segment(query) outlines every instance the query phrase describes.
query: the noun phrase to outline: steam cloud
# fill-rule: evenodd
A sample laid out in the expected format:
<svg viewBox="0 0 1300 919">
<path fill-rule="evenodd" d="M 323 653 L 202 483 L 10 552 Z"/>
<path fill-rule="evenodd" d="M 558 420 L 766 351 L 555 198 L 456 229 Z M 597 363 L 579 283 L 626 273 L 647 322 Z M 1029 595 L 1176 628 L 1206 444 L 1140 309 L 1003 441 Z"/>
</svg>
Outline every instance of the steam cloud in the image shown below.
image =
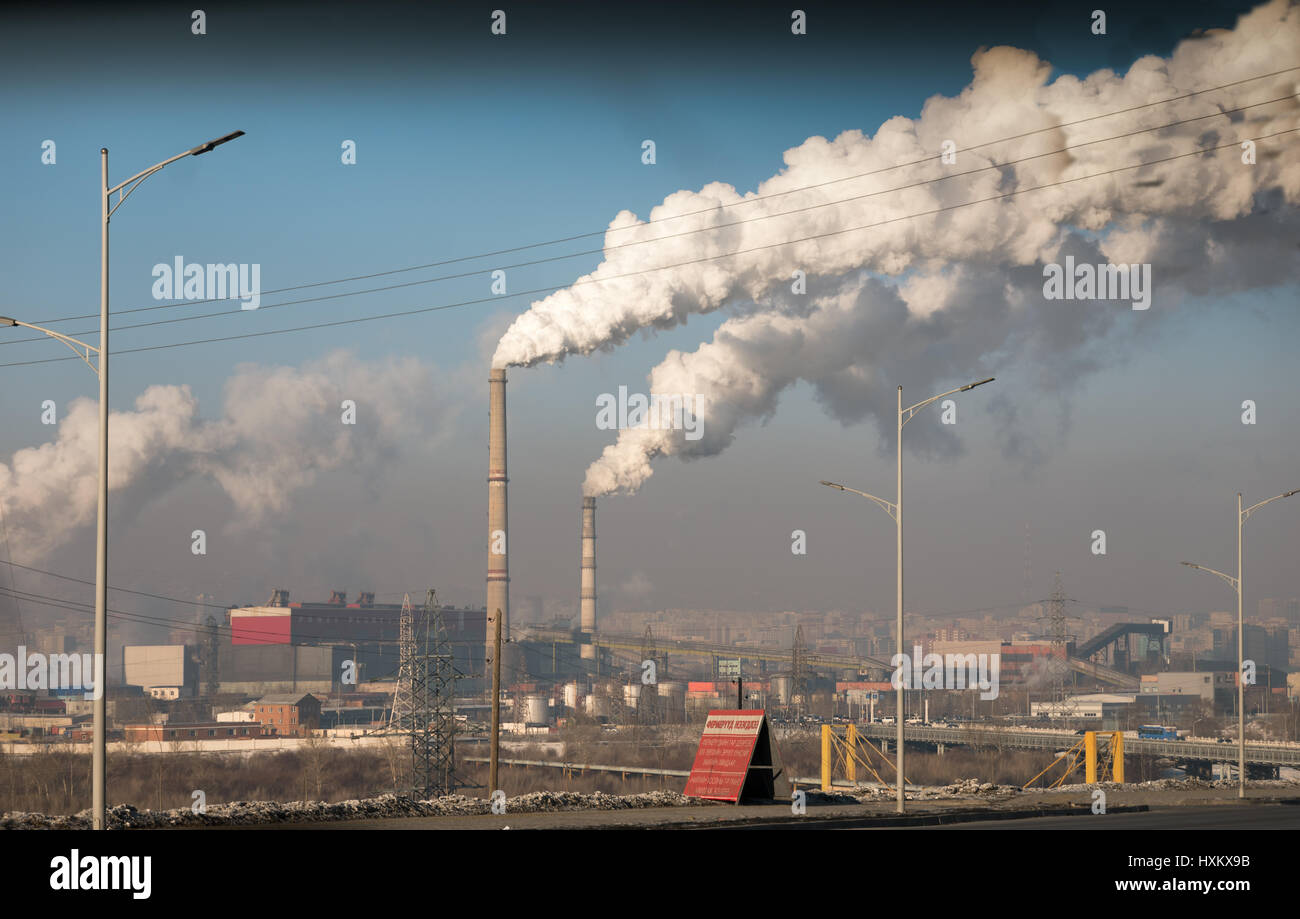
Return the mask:
<svg viewBox="0 0 1300 919">
<path fill-rule="evenodd" d="M 137 397 L 134 410 L 110 414 L 109 491 L 126 492 L 129 505 L 150 498 L 196 475 L 212 477 L 232 500 L 241 523 L 256 524 L 287 509 L 294 491 L 310 484 L 321 471 L 344 467 L 363 468 L 375 475 L 402 437 L 424 434 L 439 421 L 439 410 L 430 408 L 431 369 L 412 358 L 366 364 L 338 351 L 308 368 L 244 366 L 227 382 L 222 417 L 207 422 L 198 417 L 198 403 L 188 386 L 155 385 Z M 0 498 L 15 555 L 39 559 L 68 540 L 74 531 L 94 520 L 97 506 L 98 410 L 96 401 L 81 399 L 72 403 L 60 423 L 55 441 L 17 451 L 9 465 L 0 464 Z M 343 425 L 341 404 L 346 398 L 356 402 L 356 424 Z"/>
<path fill-rule="evenodd" d="M 1210 31 L 1181 42 L 1169 58 L 1141 57 L 1122 77 L 1108 70 L 1049 81 L 1050 65 L 1029 51 L 999 46 L 973 55 L 973 81 L 957 96 L 928 99 L 919 118 L 891 117 L 870 137 L 854 129 L 831 140 L 815 136 L 785 153 L 786 168 L 744 196 L 723 182 L 673 193 L 650 212 L 652 222 L 696 210 L 704 213 L 648 224 L 624 210 L 611 221 L 603 264 L 571 286 L 538 301 L 512 324 L 498 345 L 493 365 L 533 365 L 618 346 L 638 330 L 671 327 L 694 315 L 732 306 L 743 310 L 691 355 L 673 351 L 650 375 L 652 393 L 706 395 L 703 439 L 686 441 L 679 430 L 628 429 L 588 470 L 584 493 L 634 492 L 649 475 L 655 455 L 703 456 L 726 449 L 740 423 L 774 413 L 780 392 L 799 379 L 810 382 L 829 414 L 845 422 L 893 416 L 893 387 L 976 379 L 998 355 L 1053 361 L 1045 385 L 1062 387 L 1105 361 L 1096 344 L 1129 312 L 1127 302 L 1105 305 L 1043 300 L 1041 266 L 1074 254 L 1076 262 L 1152 263 L 1155 277 L 1154 311 L 1172 305 L 1181 292 L 1233 291 L 1276 284 L 1295 276 L 1300 172 L 1296 133 L 1258 140 L 1257 164 L 1245 165 L 1237 142 L 1299 127 L 1296 73 L 1257 80 L 1191 98 L 1079 124 L 1070 122 L 1300 65 L 1300 4 L 1275 0 L 1241 17 L 1235 29 Z M 1281 101 L 967 175 L 824 207 L 806 208 L 1281 97 Z M 1079 181 L 913 219 L 907 216 L 1222 144 L 1235 145 L 1221 151 Z M 910 444 L 942 454 L 957 449 L 952 436 L 937 432 Z M 785 194 L 781 193 L 935 156 L 922 165 Z M 966 147 L 1044 127 L 1044 134 L 973 150 Z M 641 245 L 626 244 L 742 221 L 750 222 Z M 959 148 L 955 165 L 943 165 L 936 157 L 949 139 Z M 789 292 L 796 269 L 809 278 L 806 297 Z"/>
</svg>

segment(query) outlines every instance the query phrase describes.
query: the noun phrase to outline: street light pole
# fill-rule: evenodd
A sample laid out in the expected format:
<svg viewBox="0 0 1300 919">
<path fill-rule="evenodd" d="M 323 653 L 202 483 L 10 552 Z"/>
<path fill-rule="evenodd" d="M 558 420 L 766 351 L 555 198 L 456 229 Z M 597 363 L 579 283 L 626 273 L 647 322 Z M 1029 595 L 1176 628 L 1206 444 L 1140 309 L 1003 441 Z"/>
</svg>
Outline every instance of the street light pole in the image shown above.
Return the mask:
<svg viewBox="0 0 1300 919">
<path fill-rule="evenodd" d="M 1243 554 L 1243 525 L 1251 514 L 1268 503 L 1300 493 L 1297 489 L 1273 497 L 1242 510 L 1242 493 L 1237 493 L 1237 574 L 1235 578 L 1217 570 L 1188 562 L 1180 562 L 1186 566 L 1213 574 L 1231 585 L 1237 593 L 1238 643 L 1237 679 L 1238 741 L 1238 798 L 1245 798 L 1245 758 L 1244 675 Z"/>
<path fill-rule="evenodd" d="M 94 655 L 96 680 L 93 707 L 92 803 L 93 829 L 105 829 L 106 752 L 106 650 L 107 578 L 108 448 L 109 241 L 110 195 L 108 188 L 108 149 L 101 147 L 101 296 L 99 352 L 98 358 L 99 398 L 99 478 L 98 489 Z"/>
<path fill-rule="evenodd" d="M 1237 577 L 1236 581 L 1238 633 L 1238 658 L 1237 679 L 1238 699 L 1239 767 L 1238 798 L 1245 798 L 1245 769 L 1244 666 L 1244 592 L 1242 583 L 1243 567 L 1243 538 L 1242 493 L 1237 492 Z"/>
<path fill-rule="evenodd" d="M 902 385 L 897 388 L 897 446 L 895 519 L 896 523 L 896 617 L 897 654 L 904 654 L 904 619 L 903 514 L 902 431 L 904 423 L 902 400 Z M 900 679 L 896 688 L 896 807 L 898 814 L 905 813 L 904 778 L 904 730 L 905 686 Z"/>
<path fill-rule="evenodd" d="M 99 347 L 92 346 L 59 332 L 7 317 L 0 317 L 0 325 L 20 326 L 39 331 L 62 342 L 76 352 L 97 374 L 99 381 L 99 441 L 94 659 L 92 798 L 93 829 L 105 829 L 106 747 L 106 699 L 107 589 L 108 443 L 109 235 L 109 224 L 112 216 L 132 192 L 150 176 L 185 156 L 198 156 L 246 133 L 237 131 L 192 148 L 158 163 L 111 188 L 108 184 L 108 148 L 101 147 L 101 282 Z M 97 354 L 96 364 L 89 363 L 92 351 Z M 113 193 L 119 193 L 116 205 L 111 201 Z"/>
<path fill-rule="evenodd" d="M 903 611 L 904 597 L 902 497 L 903 493 L 902 432 L 904 425 L 921 409 L 946 396 L 967 391 L 996 379 L 988 378 L 937 395 L 904 409 L 902 405 L 902 385 L 898 387 L 896 495 L 896 501 L 890 502 L 861 491 L 823 480 L 820 484 L 856 494 L 871 500 L 887 512 L 896 521 L 896 629 L 897 655 L 904 655 L 904 632 Z M 905 813 L 904 777 L 904 683 L 900 680 L 896 688 L 896 809 L 899 814 Z"/>
</svg>

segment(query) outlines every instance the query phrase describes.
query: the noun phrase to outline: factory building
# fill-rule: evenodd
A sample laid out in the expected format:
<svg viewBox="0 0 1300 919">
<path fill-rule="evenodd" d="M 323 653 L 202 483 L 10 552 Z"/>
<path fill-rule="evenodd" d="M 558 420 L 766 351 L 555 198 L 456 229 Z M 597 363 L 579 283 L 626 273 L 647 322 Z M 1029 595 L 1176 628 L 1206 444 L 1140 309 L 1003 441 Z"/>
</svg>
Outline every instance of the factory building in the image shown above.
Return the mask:
<svg viewBox="0 0 1300 919">
<path fill-rule="evenodd" d="M 391 678 L 397 673 L 401 604 L 375 604 L 373 592 L 361 592 L 358 602 L 348 603 L 346 591 L 334 591 L 327 602 L 290 602 L 288 591 L 276 589 L 268 605 L 231 608 L 227 614 L 229 629 L 218 647 L 218 669 L 221 691 L 258 695 L 270 692 L 324 692 L 348 690 L 367 680 Z M 484 609 L 442 608 L 442 620 L 460 673 L 482 672 L 486 619 Z M 344 683 L 345 675 L 356 682 Z"/>
<path fill-rule="evenodd" d="M 1155 674 L 1141 676 L 1141 695 L 1169 695 L 1192 696 L 1207 703 L 1213 703 L 1216 686 L 1226 686 L 1229 682 L 1221 678 L 1228 675 L 1205 672 L 1163 672 Z"/>
<path fill-rule="evenodd" d="M 155 698 L 167 699 L 188 698 L 194 697 L 198 682 L 198 666 L 197 647 L 183 644 L 165 645 L 128 645 L 123 647 L 124 683 L 129 686 L 139 687 L 147 694 Z"/>
</svg>

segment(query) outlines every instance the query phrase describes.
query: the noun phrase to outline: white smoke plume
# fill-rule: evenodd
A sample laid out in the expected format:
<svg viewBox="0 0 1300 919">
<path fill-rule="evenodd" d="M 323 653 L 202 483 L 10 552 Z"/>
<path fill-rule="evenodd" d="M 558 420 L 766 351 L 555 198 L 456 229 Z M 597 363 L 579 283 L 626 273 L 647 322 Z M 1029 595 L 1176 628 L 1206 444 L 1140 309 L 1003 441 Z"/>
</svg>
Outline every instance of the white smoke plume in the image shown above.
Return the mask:
<svg viewBox="0 0 1300 919">
<path fill-rule="evenodd" d="M 321 471 L 349 467 L 376 474 L 403 438 L 425 436 L 437 427 L 446 413 L 432 396 L 432 369 L 413 358 L 365 364 L 345 352 L 336 352 L 306 368 L 242 365 L 226 384 L 222 416 L 212 420 L 200 419 L 198 402 L 187 386 L 159 385 L 149 387 L 136 400 L 134 410 L 110 413 L 109 489 L 115 513 L 159 495 L 195 475 L 215 479 L 232 501 L 240 523 L 254 525 L 289 509 L 293 492 L 310 484 Z M 55 441 L 17 451 L 8 465 L 0 464 L 0 497 L 14 555 L 28 560 L 42 558 L 67 541 L 78 528 L 93 523 L 97 511 L 98 409 L 96 401 L 81 398 L 72 403 L 60 421 Z M 355 424 L 343 424 L 343 400 L 356 402 Z"/>
<path fill-rule="evenodd" d="M 784 153 L 785 169 L 743 196 L 723 181 L 672 194 L 650 212 L 651 222 L 699 210 L 680 219 L 650 224 L 623 210 L 609 224 L 604 262 L 570 286 L 536 302 L 512 324 L 498 345 L 493 366 L 531 365 L 618 346 L 639 329 L 672 327 L 690 316 L 741 302 L 759 301 L 789 283 L 793 271 L 835 276 L 858 268 L 893 276 L 908 271 L 930 272 L 955 260 L 1011 266 L 1034 264 L 1072 227 L 1098 232 L 1118 221 L 1166 216 L 1194 220 L 1229 220 L 1253 212 L 1261 189 L 1278 189 L 1289 204 L 1300 198 L 1300 158 L 1274 153 L 1294 149 L 1294 133 L 1262 141 L 1258 164 L 1246 168 L 1232 151 L 1079 181 L 926 217 L 902 219 L 923 212 L 1300 126 L 1297 122 L 1297 71 L 1078 125 L 1072 122 L 1300 65 L 1300 5 L 1276 0 L 1243 16 L 1234 30 L 1216 30 L 1181 42 L 1170 57 L 1143 56 L 1122 76 L 1102 69 L 1081 80 L 1069 74 L 1048 82 L 1051 66 L 1029 51 L 1004 46 L 980 50 L 972 57 L 974 79 L 958 96 L 929 98 L 919 118 L 891 117 L 871 137 L 852 129 L 829 141 L 819 135 Z M 859 196 L 1164 124 L 1283 97 L 1290 99 L 951 179 L 869 197 Z M 1052 129 L 1018 141 L 967 151 L 968 147 L 1038 129 Z M 927 158 L 928 163 L 841 182 L 833 181 Z M 938 161 L 946 140 L 959 150 L 953 166 Z M 675 235 L 743 220 L 751 221 L 707 232 Z M 859 199 L 821 208 L 812 206 L 855 197 Z M 867 230 L 839 232 L 893 220 Z"/>
<path fill-rule="evenodd" d="M 807 297 L 775 296 L 766 310 L 730 318 L 695 352 L 671 351 L 649 375 L 649 393 L 668 396 L 698 394 L 703 408 L 696 419 L 697 439 L 688 439 L 680 428 L 625 428 L 586 472 L 584 495 L 633 494 L 652 473 L 651 460 L 664 454 L 689 459 L 715 455 L 729 446 L 741 424 L 774 415 L 781 393 L 801 380 L 810 384 L 827 414 L 845 424 L 873 420 L 883 449 L 894 450 L 897 384 L 918 399 L 995 373 L 1008 363 L 1033 372 L 1036 397 L 1057 397 L 1066 418 L 1071 387 L 1088 374 L 1119 360 L 1146 334 L 1126 303 L 1096 304 L 1043 300 L 1041 268 L 1005 268 L 962 263 L 935 274 L 915 273 L 897 285 L 861 272 L 811 285 Z M 1196 228 L 1159 221 L 1143 234 L 1117 232 L 1100 240 L 1068 235 L 1045 259 L 1056 262 L 1071 254 L 1079 264 L 1151 262 L 1160 267 L 1161 297 L 1170 298 L 1182 288 L 1204 294 L 1293 281 L 1300 266 L 1294 242 L 1300 223 L 1295 213 L 1281 226 L 1268 214 Z M 1007 459 L 1027 466 L 1042 459 L 1043 449 L 1018 428 L 1016 402 L 991 391 L 986 397 Z M 924 425 L 910 429 L 909 450 L 948 457 L 961 449 L 952 426 Z M 1215 253 L 1213 258 L 1187 261 L 1188 249 Z"/>
<path fill-rule="evenodd" d="M 643 482 L 655 455 L 706 456 L 727 446 L 738 423 L 774 412 L 778 394 L 797 379 L 809 380 L 832 416 L 848 421 L 892 413 L 893 386 L 979 378 L 1000 355 L 1022 360 L 1021 341 L 1041 353 L 1047 386 L 1062 386 L 1103 362 L 1095 345 L 1125 314 L 1126 304 L 1091 305 L 1044 300 L 1042 266 L 1074 254 L 1076 261 L 1153 264 L 1156 310 L 1170 307 L 1183 291 L 1237 290 L 1278 283 L 1295 275 L 1300 133 L 1269 135 L 1300 128 L 1300 70 L 1094 121 L 1086 119 L 1300 65 L 1300 4 L 1275 0 L 1241 17 L 1234 29 L 1203 33 L 1180 43 L 1169 57 L 1141 57 L 1121 76 L 1109 70 L 1049 81 L 1051 66 L 1029 51 L 999 46 L 973 55 L 973 80 L 958 96 L 928 99 L 919 118 L 894 117 L 869 136 L 853 129 L 831 140 L 815 136 L 785 154 L 786 168 L 744 196 L 723 182 L 673 194 L 650 213 L 652 221 L 695 210 L 702 214 L 651 224 L 623 211 L 610 223 L 604 262 L 591 274 L 536 303 L 513 323 L 497 347 L 493 365 L 531 365 L 618 346 L 637 330 L 672 327 L 692 315 L 729 307 L 749 313 L 724 322 L 712 341 L 690 355 L 673 352 L 651 375 L 651 392 L 706 395 L 704 438 L 688 442 L 679 431 L 627 429 L 589 470 L 584 493 L 631 492 Z M 1071 151 L 869 197 L 862 195 L 1064 148 Z M 1221 144 L 1227 149 L 1094 178 L 1079 178 Z M 911 445 L 950 453 L 956 442 L 939 432 Z M 1083 146 L 1079 144 L 1213 113 L 1187 124 Z M 625 244 L 739 221 L 751 222 L 641 245 Z M 1052 129 L 1017 141 L 969 150 L 973 145 L 1042 128 Z M 1245 164 L 1239 142 L 1258 138 L 1255 164 Z M 790 294 L 795 270 L 808 276 L 808 295 Z M 947 140 L 958 148 L 955 165 L 936 159 Z M 967 201 L 1024 191 L 1008 198 L 960 208 Z M 928 157 L 924 165 L 881 171 Z"/>
</svg>

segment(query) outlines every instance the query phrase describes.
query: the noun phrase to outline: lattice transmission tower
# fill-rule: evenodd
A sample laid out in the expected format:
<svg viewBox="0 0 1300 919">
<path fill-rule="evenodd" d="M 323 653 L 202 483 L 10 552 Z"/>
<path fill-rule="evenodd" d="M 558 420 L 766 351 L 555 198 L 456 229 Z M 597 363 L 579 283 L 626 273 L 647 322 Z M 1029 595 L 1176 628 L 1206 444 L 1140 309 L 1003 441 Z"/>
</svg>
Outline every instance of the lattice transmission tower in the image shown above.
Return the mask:
<svg viewBox="0 0 1300 919">
<path fill-rule="evenodd" d="M 1052 654 L 1051 658 L 1052 696 L 1053 706 L 1060 717 L 1070 717 L 1072 713 L 1066 683 L 1069 673 L 1067 619 L 1065 611 L 1066 598 L 1064 594 L 1059 571 L 1055 575 L 1053 591 L 1048 604 L 1048 616 Z"/>
<path fill-rule="evenodd" d="M 807 669 L 807 648 L 801 625 L 796 627 L 792 650 L 791 687 L 791 702 L 797 714 L 802 715 L 808 711 L 808 701 L 809 683 Z"/>
<path fill-rule="evenodd" d="M 413 609 L 408 593 L 404 596 L 399 627 L 399 668 L 388 732 L 405 736 L 411 759 L 409 795 L 422 799 L 452 793 L 456 786 L 454 767 L 455 719 L 453 705 L 455 672 L 451 645 L 448 640 L 435 590 L 429 588 L 423 609 Z"/>
<path fill-rule="evenodd" d="M 661 676 L 658 671 L 660 666 L 656 651 L 656 646 L 650 625 L 647 624 L 641 643 L 640 663 L 633 671 L 633 679 L 641 681 L 645 661 L 652 661 L 656 669 L 655 683 L 648 685 L 643 682 L 638 693 L 637 710 L 638 720 L 641 725 L 650 726 L 659 724 L 659 712 L 657 684 Z"/>
</svg>

